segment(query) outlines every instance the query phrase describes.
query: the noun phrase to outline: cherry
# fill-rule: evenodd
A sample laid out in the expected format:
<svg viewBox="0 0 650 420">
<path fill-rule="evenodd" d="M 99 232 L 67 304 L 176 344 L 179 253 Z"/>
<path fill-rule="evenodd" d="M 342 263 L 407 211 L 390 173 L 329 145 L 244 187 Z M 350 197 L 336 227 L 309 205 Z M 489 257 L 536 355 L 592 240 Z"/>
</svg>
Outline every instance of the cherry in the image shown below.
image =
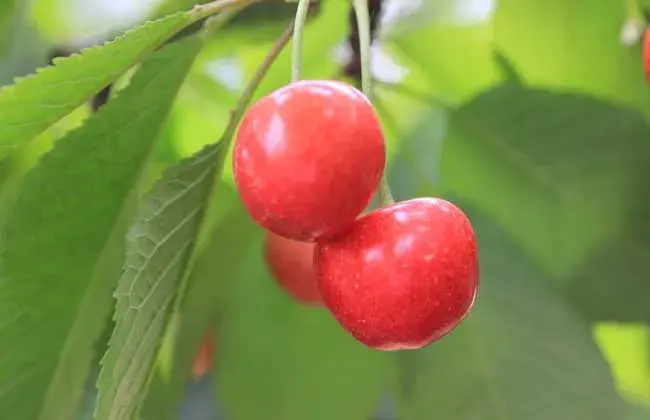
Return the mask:
<svg viewBox="0 0 650 420">
<path fill-rule="evenodd" d="M 204 377 L 211 368 L 213 363 L 214 342 L 214 338 L 212 334 L 208 334 L 199 348 L 192 367 L 191 376 L 194 381 L 197 381 Z"/>
<path fill-rule="evenodd" d="M 379 121 L 371 103 L 359 90 L 348 84 L 336 81 L 300 81 L 278 89 L 254 104 L 245 115 L 238 130 L 233 155 L 234 178 L 244 205 L 253 220 L 266 229 L 286 238 L 309 242 L 341 228 L 355 219 L 368 204 L 378 185 L 385 163 L 385 144 Z"/>
<path fill-rule="evenodd" d="M 478 288 L 478 262 L 475 235 L 469 220 L 459 208 L 447 201 L 435 198 L 419 198 L 394 204 L 372 211 L 333 236 L 317 243 L 315 259 L 317 283 L 324 303 L 340 324 L 359 341 L 370 347 L 383 350 L 418 349 L 444 336 L 457 326 L 472 307 Z"/>
<path fill-rule="evenodd" d="M 317 305 L 321 303 L 320 296 L 316 286 L 314 263 L 314 252 L 315 244 L 291 240 L 269 232 L 265 241 L 265 257 L 269 270 L 277 283 L 284 291 L 296 301 L 310 305 Z"/>
</svg>

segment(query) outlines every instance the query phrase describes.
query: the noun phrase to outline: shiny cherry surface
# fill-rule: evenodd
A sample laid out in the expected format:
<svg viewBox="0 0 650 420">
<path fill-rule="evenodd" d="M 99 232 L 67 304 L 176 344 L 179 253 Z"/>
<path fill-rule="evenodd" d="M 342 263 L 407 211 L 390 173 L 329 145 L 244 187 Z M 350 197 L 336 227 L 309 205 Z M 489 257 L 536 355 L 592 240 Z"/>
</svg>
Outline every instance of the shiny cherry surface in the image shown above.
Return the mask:
<svg viewBox="0 0 650 420">
<path fill-rule="evenodd" d="M 298 302 L 311 305 L 316 305 L 322 303 L 316 285 L 314 263 L 314 243 L 302 242 L 291 240 L 272 233 L 268 233 L 265 242 L 265 259 L 270 272 L 281 289 Z"/>
<path fill-rule="evenodd" d="M 361 342 L 370 347 L 383 350 L 417 349 L 425 346 L 447 334 L 458 325 L 472 307 L 478 288 L 478 258 L 475 234 L 469 220 L 460 209 L 445 200 L 433 198 L 419 198 L 391 205 L 371 212 L 333 237 L 317 243 L 315 260 L 318 286 L 324 303 L 342 326 Z"/>
<path fill-rule="evenodd" d="M 311 241 L 338 230 L 355 219 L 367 205 L 378 185 L 385 163 L 385 144 L 379 121 L 372 105 L 362 93 L 351 85 L 336 81 L 301 81 L 276 90 L 253 105 L 244 117 L 238 130 L 233 153 L 233 165 L 235 181 L 242 200 L 251 218 L 267 230 L 294 240 Z"/>
</svg>

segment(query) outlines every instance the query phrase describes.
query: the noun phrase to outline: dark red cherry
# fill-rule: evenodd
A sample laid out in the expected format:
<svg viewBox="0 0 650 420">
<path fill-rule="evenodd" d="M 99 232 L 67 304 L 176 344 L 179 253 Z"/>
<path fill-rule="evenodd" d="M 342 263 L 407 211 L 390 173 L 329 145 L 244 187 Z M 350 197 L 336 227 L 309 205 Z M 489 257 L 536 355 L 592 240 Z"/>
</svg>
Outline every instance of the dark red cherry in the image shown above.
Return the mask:
<svg viewBox="0 0 650 420">
<path fill-rule="evenodd" d="M 270 272 L 277 283 L 285 292 L 295 300 L 302 303 L 313 305 L 320 304 L 321 300 L 316 285 L 314 265 L 314 243 L 300 242 L 285 238 L 268 232 L 265 243 L 265 259 Z"/>
</svg>

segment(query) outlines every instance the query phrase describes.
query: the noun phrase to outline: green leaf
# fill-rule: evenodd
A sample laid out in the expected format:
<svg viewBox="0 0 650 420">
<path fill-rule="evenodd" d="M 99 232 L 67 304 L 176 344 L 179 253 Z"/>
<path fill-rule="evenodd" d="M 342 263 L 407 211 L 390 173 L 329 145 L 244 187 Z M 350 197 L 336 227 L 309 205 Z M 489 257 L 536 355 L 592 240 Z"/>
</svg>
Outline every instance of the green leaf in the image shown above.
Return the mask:
<svg viewBox="0 0 650 420">
<path fill-rule="evenodd" d="M 641 59 L 641 45 L 630 48 L 621 45 L 619 35 L 621 27 L 626 18 L 626 7 L 624 1 L 606 1 L 596 4 L 589 0 L 566 1 L 562 0 L 500 0 L 497 4 L 493 22 L 494 30 L 493 44 L 515 65 L 526 82 L 559 88 L 584 91 L 601 97 L 615 100 L 642 109 L 647 114 L 650 110 L 650 97 L 647 92 Z"/>
<path fill-rule="evenodd" d="M 208 331 L 214 328 L 221 314 L 225 292 L 230 285 L 255 239 L 259 234 L 259 229 L 251 220 L 239 201 L 236 191 L 228 185 L 221 185 L 218 200 L 221 209 L 226 208 L 225 214 L 220 217 L 208 244 L 201 252 L 189 278 L 187 294 L 166 333 L 164 343 L 170 343 L 167 349 L 163 347 L 158 358 L 152 383 L 140 414 L 142 420 L 176 420 L 178 407 L 181 401 L 195 356 Z M 216 342 L 217 348 L 219 341 L 218 336 Z"/>
<path fill-rule="evenodd" d="M 545 274 L 525 257 L 499 228 L 464 207 L 468 213 L 478 236 L 481 275 L 479 292 L 475 306 L 460 326 L 449 335 L 428 348 L 406 355 L 414 365 L 412 375 L 406 376 L 401 395 L 401 419 L 406 420 L 427 418 L 489 420 L 546 420 L 550 419 L 565 420 L 583 419 L 607 420 L 624 418 L 627 407 L 616 393 L 609 367 L 600 353 L 585 322 L 556 294 L 550 290 Z"/>
<path fill-rule="evenodd" d="M 0 5 L 0 21 L 8 18 L 8 16 L 12 15 L 18 8 L 19 3 L 18 0 L 9 0 L 2 2 Z"/>
<path fill-rule="evenodd" d="M 444 110 L 437 108 L 429 108 L 424 114 L 410 131 L 397 126 L 397 122 L 393 117 L 392 110 L 382 102 L 375 100 L 374 103 L 382 122 L 394 121 L 394 123 L 386 124 L 387 128 L 394 125 L 396 129 L 403 130 L 399 134 L 401 142 L 390 162 L 390 174 L 388 178 L 391 186 L 399 196 L 404 198 L 421 196 L 439 184 L 440 151 L 446 134 L 447 114 Z M 422 118 L 426 118 L 427 124 L 421 124 Z"/>
<path fill-rule="evenodd" d="M 39 35 L 33 24 L 21 9 L 27 8 L 26 2 L 20 2 L 23 6 L 16 10 L 14 14 L 9 14 L 5 16 L 4 20 L 0 20 L 0 86 L 11 84 L 15 78 L 33 72 L 35 68 L 45 65 L 46 57 L 51 46 L 46 44 Z M 13 2 L 9 0 L 1 3 L 5 4 Z"/>
<path fill-rule="evenodd" d="M 105 11 L 97 8 L 98 4 L 92 10 L 97 14 L 88 16 L 84 12 L 82 5 L 71 0 L 31 0 L 27 9 L 29 19 L 42 37 L 52 45 L 74 45 L 79 39 L 97 40 L 113 31 L 117 30 L 117 26 L 124 23 L 109 12 L 107 17 Z M 98 26 L 97 21 L 101 22 Z"/>
<path fill-rule="evenodd" d="M 525 82 L 556 88 L 578 90 L 590 93 L 650 112 L 650 98 L 646 93 L 643 69 L 640 61 L 641 45 L 630 48 L 622 46 L 619 40 L 621 26 L 626 18 L 625 2 L 612 0 L 595 4 L 589 0 L 566 1 L 562 0 L 500 0 L 495 2 L 484 2 L 485 7 L 492 3 L 495 9 L 487 20 L 463 21 L 462 15 L 445 19 L 439 16 L 442 8 L 439 1 L 423 5 L 414 18 L 401 25 L 409 29 L 394 31 L 390 39 L 392 48 L 406 63 L 420 72 L 431 88 L 439 95 L 451 100 L 464 99 L 502 78 L 493 51 L 507 59 Z M 458 10 L 470 3 L 453 2 Z M 426 19 L 426 24 L 414 25 L 413 19 L 421 22 Z M 449 4 L 449 0 L 442 0 L 442 4 Z M 465 7 L 468 11 L 477 7 Z"/>
<path fill-rule="evenodd" d="M 645 324 L 635 323 L 623 323 L 614 322 L 610 323 L 599 323 L 594 326 L 594 335 L 603 353 L 611 366 L 619 393 L 629 401 L 648 405 L 650 401 L 650 329 Z"/>
<path fill-rule="evenodd" d="M 201 74 L 197 75 L 197 71 L 188 76 L 187 82 L 182 90 L 172 113 L 173 130 L 170 137 L 171 146 L 182 156 L 189 156 L 206 145 L 213 143 L 215 134 L 223 132 L 227 128 L 231 108 L 237 102 L 236 93 L 227 91 L 216 82 Z M 194 68 L 201 66 L 198 61 Z"/>
<path fill-rule="evenodd" d="M 6 420 L 69 420 L 76 409 L 93 355 L 93 344 L 99 338 L 113 302 L 111 294 L 120 275 L 124 256 L 124 236 L 132 211 L 134 194 L 144 165 L 153 148 L 154 141 L 170 109 L 175 96 L 201 44 L 196 38 L 183 43 L 173 44 L 152 56 L 136 74 L 130 85 L 82 127 L 66 134 L 24 179 L 12 202 L 5 202 L 6 217 L 2 233 L 3 248 L 0 257 L 0 411 Z"/>
<path fill-rule="evenodd" d="M 467 2 L 461 5 L 456 0 L 439 0 L 435 2 L 423 2 L 412 16 L 404 18 L 404 22 L 398 24 L 389 32 L 386 47 L 411 71 L 406 81 L 421 89 L 432 90 L 439 96 L 453 102 L 464 99 L 501 79 L 495 60 L 492 42 L 494 29 L 490 19 L 478 19 L 465 17 L 462 8 L 469 9 Z"/>
<path fill-rule="evenodd" d="M 167 171 L 150 192 L 144 197 L 141 210 L 127 238 L 127 260 L 115 294 L 117 301 L 114 316 L 116 326 L 107 351 L 102 362 L 103 367 L 98 382 L 99 393 L 96 419 L 131 419 L 138 410 L 144 394 L 167 323 L 186 276 L 191 266 L 192 258 L 216 176 L 220 173 L 225 151 L 220 142 L 206 148 Z"/>
<path fill-rule="evenodd" d="M 635 217 L 629 219 L 629 225 L 621 234 L 594 250 L 586 259 L 576 274 L 566 286 L 566 293 L 592 321 L 639 322 L 650 322 L 650 306 L 647 301 L 650 294 L 650 283 L 647 278 L 650 271 L 650 230 L 647 223 L 647 214 L 644 218 Z M 648 197 L 647 193 L 642 197 Z"/>
<path fill-rule="evenodd" d="M 189 12 L 175 14 L 160 20 L 147 23 L 103 45 L 87 49 L 80 54 L 55 60 L 55 65 L 40 69 L 35 74 L 18 79 L 13 85 L 3 87 L 0 91 L 0 157 L 10 153 L 13 148 L 32 139 L 46 129 L 89 99 L 101 89 L 115 80 L 130 67 L 144 58 L 176 32 L 195 21 L 198 15 Z"/>
<path fill-rule="evenodd" d="M 646 181 L 638 193 L 639 203 L 635 211 L 628 214 L 624 228 L 614 237 L 592 251 L 565 287 L 565 292 L 592 321 L 633 322 L 650 323 L 650 306 L 647 298 L 650 294 L 650 283 L 647 278 L 650 271 L 650 228 L 648 223 L 650 204 L 650 189 Z M 647 179 L 647 175 L 643 174 L 643 179 Z M 639 154 L 644 149 L 639 148 Z"/>
<path fill-rule="evenodd" d="M 572 93 L 548 91 L 515 85 L 501 85 L 479 95 L 452 114 L 448 134 L 442 147 L 441 178 L 445 190 L 470 202 L 486 212 L 556 278 L 570 278 L 592 251 L 621 232 L 631 211 L 638 211 L 650 161 L 650 128 L 640 114 L 593 98 Z"/>
<path fill-rule="evenodd" d="M 636 406 L 631 406 L 630 410 L 624 420 L 646 420 L 650 419 L 650 408 L 646 405 L 634 405 Z"/>
<path fill-rule="evenodd" d="M 354 340 L 337 324 L 325 309 L 306 307 L 294 302 L 281 291 L 266 269 L 263 256 L 262 241 L 262 230 L 243 266 L 233 278 L 226 304 L 219 339 L 217 387 L 225 415 L 230 420 L 266 419 L 271 420 L 357 420 L 369 417 L 392 376 L 393 370 L 392 360 L 387 353 L 370 350 Z"/>
<path fill-rule="evenodd" d="M 0 3 L 0 53 L 4 53 L 7 41 L 7 40 L 11 35 L 9 31 L 12 25 L 14 19 L 11 19 L 23 10 L 19 6 L 19 0 L 6 0 Z"/>
</svg>

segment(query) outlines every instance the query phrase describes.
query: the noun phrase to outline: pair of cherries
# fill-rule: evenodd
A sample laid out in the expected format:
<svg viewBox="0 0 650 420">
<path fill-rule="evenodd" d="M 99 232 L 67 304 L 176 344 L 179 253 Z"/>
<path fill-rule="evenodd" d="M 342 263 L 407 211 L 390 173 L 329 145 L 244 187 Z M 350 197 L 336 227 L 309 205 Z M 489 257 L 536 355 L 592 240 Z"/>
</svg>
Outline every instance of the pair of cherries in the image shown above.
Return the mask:
<svg viewBox="0 0 650 420">
<path fill-rule="evenodd" d="M 370 347 L 383 350 L 416 349 L 427 345 L 445 335 L 458 325 L 472 307 L 478 287 L 478 264 L 475 234 L 469 220 L 461 210 L 446 200 L 435 198 L 419 198 L 391 204 L 362 215 L 378 187 L 386 162 L 386 148 L 381 126 L 373 106 L 366 96 L 354 87 L 343 82 L 310 80 L 293 83 L 276 90 L 253 105 L 244 116 L 236 137 L 233 159 L 235 182 L 244 205 L 253 220 L 278 240 L 298 241 L 314 255 L 310 263 L 315 273 L 315 285 L 322 302 L 345 329 L 360 342 Z M 283 275 L 290 275 L 291 267 L 285 267 Z"/>
</svg>

